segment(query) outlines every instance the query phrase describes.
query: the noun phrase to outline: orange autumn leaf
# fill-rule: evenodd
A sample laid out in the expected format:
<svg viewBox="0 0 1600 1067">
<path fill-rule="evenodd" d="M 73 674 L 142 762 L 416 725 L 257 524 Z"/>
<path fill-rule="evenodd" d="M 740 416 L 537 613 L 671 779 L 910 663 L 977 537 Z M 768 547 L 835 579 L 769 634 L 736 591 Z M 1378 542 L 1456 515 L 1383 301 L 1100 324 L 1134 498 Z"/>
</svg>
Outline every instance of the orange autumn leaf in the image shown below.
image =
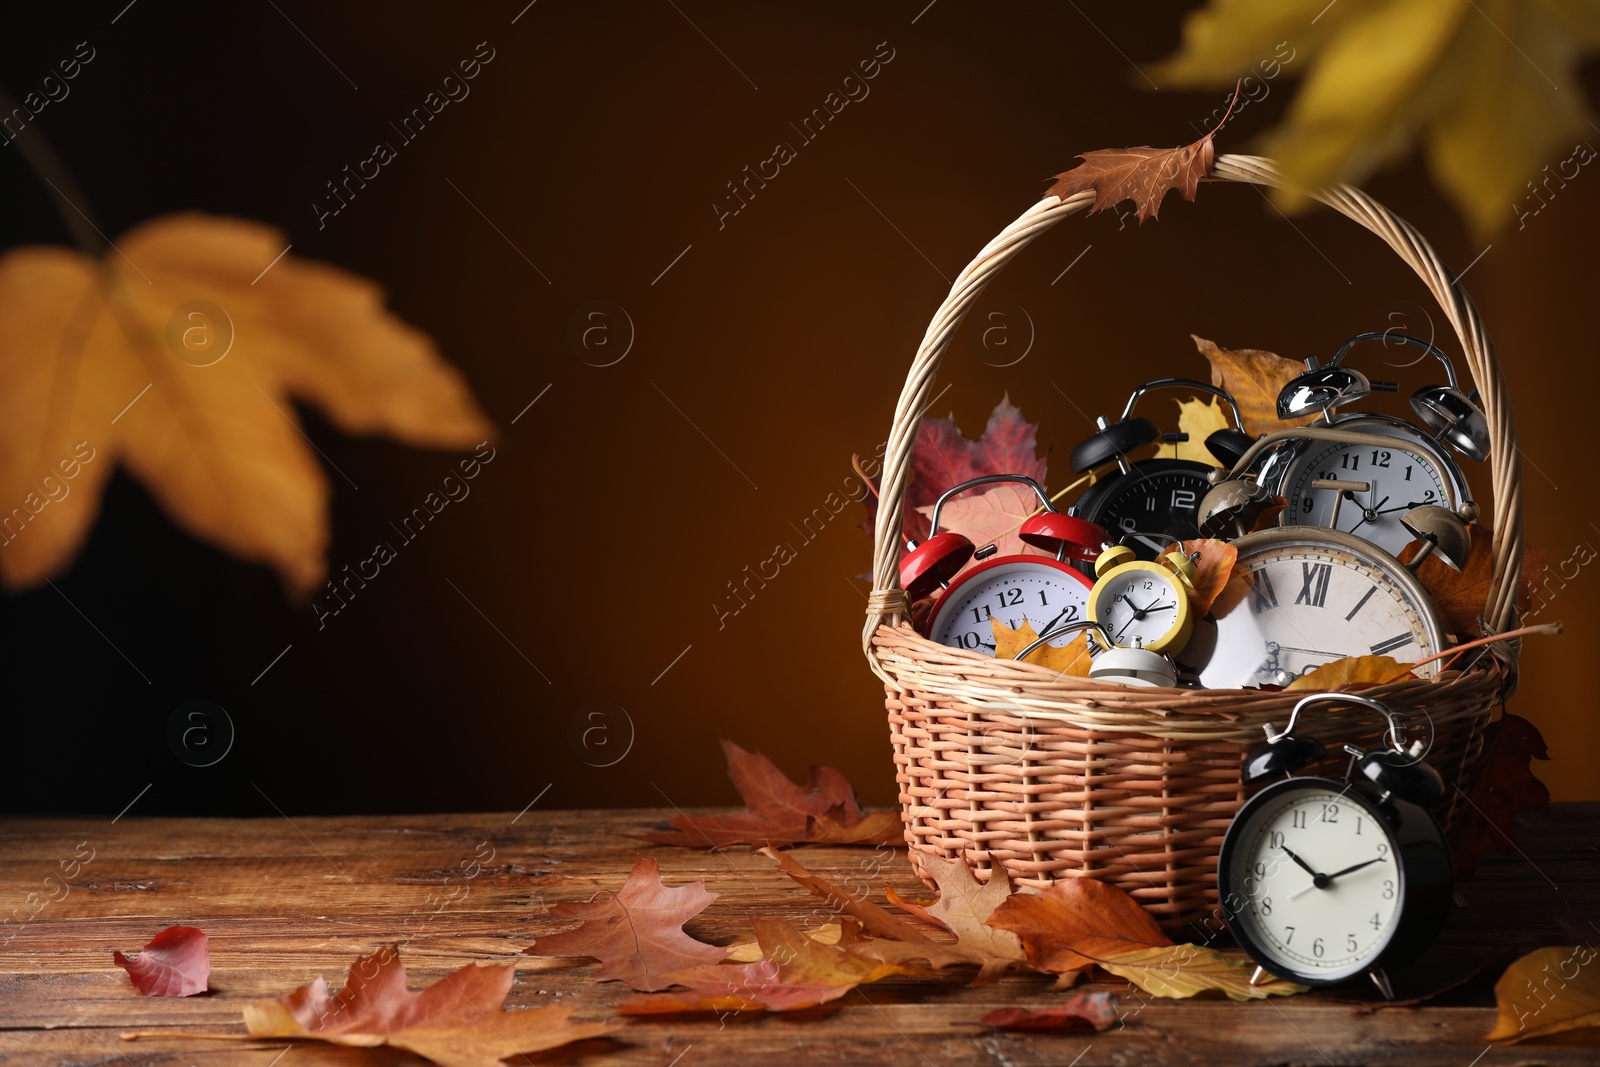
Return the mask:
<svg viewBox="0 0 1600 1067">
<path fill-rule="evenodd" d="M 979 981 L 998 976 L 1024 962 L 1026 958 L 1017 936 L 1012 932 L 987 925 L 987 920 L 1011 894 L 1011 888 L 1003 871 L 992 871 L 988 882 L 978 882 L 968 865 L 960 860 L 947 860 L 932 856 L 921 856 L 919 862 L 925 874 L 933 879 L 939 890 L 939 897 L 928 905 L 907 901 L 890 887 L 885 892 L 891 903 L 926 921 L 937 924 L 955 935 L 958 948 L 980 964 Z"/>
<path fill-rule="evenodd" d="M 406 970 L 396 950 L 387 947 L 352 964 L 344 990 L 332 995 L 322 977 L 281 997 L 250 1002 L 242 1008 L 249 1035 L 256 1038 L 316 1040 L 353 1047 L 389 1046 L 410 1051 L 444 1067 L 498 1067 L 506 1056 L 543 1051 L 608 1033 L 617 1027 L 600 1022 L 571 1022 L 571 1008 L 543 1007 L 507 1013 L 502 1006 L 514 978 L 514 966 L 469 964 L 420 991 L 406 989 Z"/>
<path fill-rule="evenodd" d="M 1057 974 L 1081 970 L 1118 953 L 1173 945 L 1150 914 L 1122 889 L 1089 876 L 1062 880 L 1039 892 L 1015 893 L 999 905 L 987 921 L 990 926 L 1017 934 L 1030 965 L 1039 970 Z"/>
<path fill-rule="evenodd" d="M 1480 619 L 1486 609 L 1493 564 L 1493 530 L 1481 524 L 1471 524 L 1472 543 L 1468 559 L 1460 571 L 1456 571 L 1435 554 L 1424 559 L 1415 571 L 1416 578 L 1430 594 L 1449 631 L 1465 639 L 1481 632 Z M 1544 553 L 1529 550 L 1524 556 L 1518 599 L 1519 607 L 1526 607 L 1531 589 L 1541 582 L 1544 566 Z M 1415 558 L 1422 544 L 1414 541 L 1404 547 L 1397 558 L 1406 565 Z"/>
<path fill-rule="evenodd" d="M 1357 685 L 1370 685 L 1385 684 L 1412 676 L 1411 664 L 1404 664 L 1388 656 L 1367 655 L 1346 657 L 1322 664 L 1296 678 L 1286 687 L 1284 691 L 1313 690 L 1336 690 Z"/>
<path fill-rule="evenodd" d="M 1206 615 L 1232 575 L 1238 552 L 1232 544 L 1217 539 L 1196 539 L 1182 542 L 1180 546 L 1183 553 L 1193 556 L 1196 569 L 1189 598 L 1196 618 Z"/>
<path fill-rule="evenodd" d="M 1038 499 L 1031 489 L 1020 484 L 1007 482 L 995 485 L 981 492 L 969 492 L 950 499 L 940 512 L 941 530 L 961 534 L 979 547 L 995 544 L 998 555 L 1038 554 L 1024 543 L 1018 533 L 1023 522 L 1040 508 Z M 916 512 L 931 521 L 934 505 L 915 508 Z"/>
<path fill-rule="evenodd" d="M 637 990 L 659 990 L 671 985 L 670 973 L 700 964 L 715 964 L 724 958 L 727 950 L 700 942 L 683 931 L 682 926 L 709 906 L 718 895 L 707 891 L 703 881 L 670 888 L 661 884 L 659 864 L 653 859 L 640 858 L 620 891 L 598 893 L 587 902 L 569 901 L 554 904 L 549 910 L 553 916 L 582 921 L 576 929 L 539 937 L 524 953 L 540 956 L 597 958 L 601 963 L 594 976 L 597 980 L 621 980 Z"/>
<path fill-rule="evenodd" d="M 1273 978 L 1255 984 L 1251 980 L 1256 967 L 1249 961 L 1230 957 L 1217 950 L 1189 944 L 1123 950 L 1097 962 L 1100 968 L 1132 983 L 1150 995 L 1167 998 L 1188 998 L 1207 991 L 1222 992 L 1231 999 L 1242 1001 L 1297 994 L 1308 987 Z"/>
<path fill-rule="evenodd" d="M 250 221 L 188 213 L 154 219 L 121 236 L 103 261 L 59 247 L 23 246 L 0 255 L 0 507 L 25 509 L 30 518 L 0 556 L 0 581 L 10 588 L 33 587 L 62 572 L 86 539 L 99 511 L 101 494 L 114 471 L 122 468 L 147 489 L 174 525 L 246 560 L 271 565 L 297 594 L 309 594 L 325 577 L 330 474 L 305 437 L 296 402 L 307 404 L 347 434 L 388 437 L 426 448 L 465 448 L 494 435 L 460 372 L 442 360 L 432 339 L 386 310 L 381 288 L 357 275 L 285 252 L 288 240 L 280 230 Z"/>
<path fill-rule="evenodd" d="M 918 969 L 859 956 L 838 945 L 828 945 L 782 920 L 759 918 L 752 921 L 764 956 L 758 962 L 699 966 L 674 973 L 673 981 L 687 990 L 630 997 L 619 1006 L 623 1015 L 637 1015 L 751 1011 L 788 1011 L 809 1008 L 837 999 L 858 986 L 897 974 L 917 973 Z"/>
<path fill-rule="evenodd" d="M 1279 495 L 1272 495 L 1270 504 L 1260 513 L 1249 532 L 1256 532 L 1277 527 L 1280 523 L 1280 515 L 1288 506 L 1288 499 Z"/>
<path fill-rule="evenodd" d="M 1211 341 L 1191 334 L 1201 354 L 1210 360 L 1212 384 L 1232 394 L 1239 408 L 1244 430 L 1253 437 L 1294 426 L 1306 425 L 1315 419 L 1314 415 L 1291 420 L 1279 420 L 1276 407 L 1278 395 L 1288 382 L 1305 371 L 1304 365 L 1264 350 L 1248 349 L 1231 350 L 1221 348 Z"/>
<path fill-rule="evenodd" d="M 1085 632 L 1080 632 L 1066 644 L 1061 646 L 1043 645 L 1030 654 L 1026 662 L 1038 665 L 1061 674 L 1077 677 L 1087 677 L 1092 663 Z M 999 659 L 1015 659 L 1017 654 L 1039 638 L 1026 618 L 1015 631 L 995 618 L 991 617 L 990 621 L 996 644 L 995 656 Z"/>
<path fill-rule="evenodd" d="M 1550 792 L 1532 771 L 1531 760 L 1550 760 L 1548 749 L 1537 727 L 1527 719 L 1507 713 L 1485 729 L 1482 768 L 1476 776 L 1469 797 L 1469 809 L 1461 813 L 1462 823 L 1453 836 L 1451 851 L 1459 880 L 1471 878 L 1482 855 L 1491 850 L 1504 854 L 1515 850 L 1515 816 L 1524 813 L 1548 813 Z"/>
<path fill-rule="evenodd" d="M 1600 967 L 1595 966 L 1596 949 L 1591 945 L 1545 947 L 1527 954 L 1510 965 L 1496 984 L 1497 1015 L 1496 1026 L 1484 1039 L 1499 1044 L 1510 1044 L 1530 1038 L 1578 1028 L 1600 1027 Z"/>
</svg>

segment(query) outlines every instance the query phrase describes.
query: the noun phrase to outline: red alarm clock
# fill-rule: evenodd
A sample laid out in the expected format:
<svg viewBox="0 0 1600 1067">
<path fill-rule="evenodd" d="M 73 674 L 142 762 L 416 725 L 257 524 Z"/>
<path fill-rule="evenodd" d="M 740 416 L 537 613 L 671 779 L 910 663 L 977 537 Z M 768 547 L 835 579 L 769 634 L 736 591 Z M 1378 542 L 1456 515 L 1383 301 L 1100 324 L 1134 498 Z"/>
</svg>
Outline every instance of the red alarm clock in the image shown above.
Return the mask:
<svg viewBox="0 0 1600 1067">
<path fill-rule="evenodd" d="M 976 478 L 953 487 L 938 498 L 931 516 L 932 535 L 924 542 L 908 541 L 908 551 L 900 565 L 901 584 L 913 602 L 939 592 L 928 618 L 927 636 L 939 643 L 992 656 L 995 650 L 991 618 L 1015 630 L 1027 621 L 1039 635 L 1086 617 L 1088 596 L 1094 581 L 1073 566 L 1073 561 L 1093 562 L 1109 537 L 1100 526 L 1055 510 L 1040 484 L 1023 475 L 1002 474 Z M 953 532 L 938 533 L 941 509 L 949 498 L 975 487 L 1004 481 L 1020 482 L 1032 488 L 1045 510 L 1022 521 L 1019 539 L 1051 555 L 1016 554 L 997 557 L 995 544 L 976 549 L 969 538 Z M 963 572 L 962 568 L 974 557 L 983 562 Z"/>
</svg>

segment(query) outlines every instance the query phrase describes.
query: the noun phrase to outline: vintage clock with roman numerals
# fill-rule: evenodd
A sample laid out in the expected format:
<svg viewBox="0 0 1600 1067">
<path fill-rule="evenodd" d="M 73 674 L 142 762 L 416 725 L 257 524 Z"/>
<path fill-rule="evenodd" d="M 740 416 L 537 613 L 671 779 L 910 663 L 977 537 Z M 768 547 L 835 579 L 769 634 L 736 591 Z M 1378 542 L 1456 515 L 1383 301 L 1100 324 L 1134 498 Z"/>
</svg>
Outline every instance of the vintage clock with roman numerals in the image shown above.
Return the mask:
<svg viewBox="0 0 1600 1067">
<path fill-rule="evenodd" d="M 1233 580 L 1212 607 L 1214 622 L 1198 627 L 1183 658 L 1206 688 L 1258 687 L 1264 684 L 1283 685 L 1322 664 L 1349 656 L 1386 655 L 1404 663 L 1425 658 L 1445 648 L 1444 628 L 1427 592 L 1397 559 L 1357 535 L 1307 526 L 1288 526 L 1250 534 L 1233 542 L 1238 551 Z M 1416 673 L 1428 678 L 1439 670 L 1436 662 L 1422 666 Z"/>
</svg>

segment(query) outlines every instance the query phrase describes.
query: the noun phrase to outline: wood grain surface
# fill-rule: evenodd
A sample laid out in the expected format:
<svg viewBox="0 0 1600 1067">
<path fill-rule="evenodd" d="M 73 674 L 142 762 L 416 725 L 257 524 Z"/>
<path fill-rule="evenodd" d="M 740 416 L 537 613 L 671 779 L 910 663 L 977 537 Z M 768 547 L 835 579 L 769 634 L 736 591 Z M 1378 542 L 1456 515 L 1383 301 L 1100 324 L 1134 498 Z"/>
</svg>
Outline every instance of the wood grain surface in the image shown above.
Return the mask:
<svg viewBox="0 0 1600 1067">
<path fill-rule="evenodd" d="M 581 1018 L 607 1018 L 630 990 L 590 979 L 595 963 L 519 955 L 537 936 L 569 925 L 546 914 L 549 904 L 619 887 L 638 856 L 655 856 L 669 886 L 702 879 L 721 897 L 687 929 L 701 939 L 724 944 L 748 933 L 754 915 L 813 922 L 820 904 L 759 856 L 654 847 L 628 836 L 661 824 L 671 811 L 532 811 L 526 813 L 322 818 L 5 820 L 0 827 L 0 1063 L 44 1067 L 129 1064 L 187 1067 L 415 1064 L 417 1057 L 400 1051 L 346 1049 L 310 1043 L 118 1038 L 123 1030 L 150 1029 L 243 1034 L 240 1006 L 249 999 L 277 995 L 322 975 L 337 987 L 356 956 L 397 943 L 416 988 L 474 959 L 514 961 L 519 971 L 507 1007 L 570 1004 Z M 929 979 L 896 978 L 859 989 L 833 1005 L 800 1013 L 630 1020 L 612 1039 L 581 1043 L 528 1062 L 704 1067 L 790 1064 L 991 1064 L 1008 1067 L 1054 1064 L 1397 1064 L 1453 1067 L 1600 1063 L 1600 1030 L 1576 1031 L 1503 1049 L 1481 1040 L 1493 1025 L 1493 968 L 1428 1004 L 1369 1011 L 1375 996 L 1361 985 L 1243 1005 L 1223 1000 L 1157 1001 L 1118 981 L 1088 986 L 1116 991 L 1123 1025 L 1095 1035 L 988 1032 L 976 1020 L 1002 1006 L 1046 1007 L 1063 999 L 1044 977 L 1016 976 L 974 988 L 958 970 Z M 1600 926 L 1600 804 L 1569 804 L 1522 823 L 1521 852 L 1486 858 L 1434 950 L 1396 979 L 1399 998 L 1458 979 L 1491 960 Z M 197 925 L 211 936 L 211 992 L 182 1000 L 139 997 L 110 954 L 137 950 L 165 924 Z M 901 849 L 817 848 L 796 853 L 810 869 L 881 902 L 884 885 L 924 898 Z"/>
</svg>

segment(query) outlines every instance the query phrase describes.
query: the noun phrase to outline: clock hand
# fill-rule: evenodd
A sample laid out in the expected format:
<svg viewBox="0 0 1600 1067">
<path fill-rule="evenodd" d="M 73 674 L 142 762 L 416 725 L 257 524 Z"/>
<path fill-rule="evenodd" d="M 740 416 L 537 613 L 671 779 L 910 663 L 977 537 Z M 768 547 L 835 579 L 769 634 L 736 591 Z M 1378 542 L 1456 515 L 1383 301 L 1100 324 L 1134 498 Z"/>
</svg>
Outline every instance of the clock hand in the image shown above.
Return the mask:
<svg viewBox="0 0 1600 1067">
<path fill-rule="evenodd" d="M 1375 863 L 1384 862 L 1381 857 L 1370 860 L 1348 867 L 1327 876 L 1328 880 L 1331 881 L 1344 875 L 1348 874 Z"/>
<path fill-rule="evenodd" d="M 1323 877 L 1312 867 L 1305 861 L 1285 845 L 1278 846 L 1290 856 L 1291 860 L 1315 878 Z"/>
<path fill-rule="evenodd" d="M 1427 501 L 1415 501 L 1377 512 L 1380 515 L 1409 510 L 1416 507 L 1422 506 Z"/>
<path fill-rule="evenodd" d="M 1074 605 L 1069 605 L 1060 612 L 1048 623 L 1043 626 L 1038 632 L 1041 633 L 1047 633 L 1054 629 L 1061 619 L 1074 609 Z"/>
</svg>

